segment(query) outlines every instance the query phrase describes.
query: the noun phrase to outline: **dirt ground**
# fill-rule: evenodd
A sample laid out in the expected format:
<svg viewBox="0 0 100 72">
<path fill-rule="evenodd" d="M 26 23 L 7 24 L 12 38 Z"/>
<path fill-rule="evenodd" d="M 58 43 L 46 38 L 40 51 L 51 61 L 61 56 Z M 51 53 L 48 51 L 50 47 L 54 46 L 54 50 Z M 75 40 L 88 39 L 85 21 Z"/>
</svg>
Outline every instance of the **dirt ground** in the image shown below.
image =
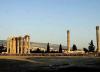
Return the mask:
<svg viewBox="0 0 100 72">
<path fill-rule="evenodd" d="M 100 58 L 98 57 L 99 58 L 95 57 L 97 58 L 91 57 L 37 57 L 29 56 L 31 57 L 27 56 L 0 56 L 0 72 L 91 72 L 89 71 L 94 72 L 100 72 Z"/>
</svg>

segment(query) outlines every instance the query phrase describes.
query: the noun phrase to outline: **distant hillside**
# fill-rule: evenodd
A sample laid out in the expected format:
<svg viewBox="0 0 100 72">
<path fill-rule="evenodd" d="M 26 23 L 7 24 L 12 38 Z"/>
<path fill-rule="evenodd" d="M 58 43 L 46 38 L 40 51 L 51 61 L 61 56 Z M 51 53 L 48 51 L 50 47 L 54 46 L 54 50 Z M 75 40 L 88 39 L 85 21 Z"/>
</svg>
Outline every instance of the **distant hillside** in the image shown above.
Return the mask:
<svg viewBox="0 0 100 72">
<path fill-rule="evenodd" d="M 47 43 L 41 43 L 31 42 L 31 48 L 35 47 L 46 48 L 47 48 Z M 50 48 L 53 48 L 54 50 L 58 49 L 57 50 L 59 49 L 59 45 L 57 44 L 50 44 Z M 68 47 L 65 46 L 62 46 L 64 49 Z"/>
<path fill-rule="evenodd" d="M 3 45 L 1 44 L 6 45 L 6 40 L 0 40 L 0 45 Z"/>
<path fill-rule="evenodd" d="M 37 47 L 42 48 L 47 48 L 47 43 L 43 43 L 31 42 L 30 45 L 31 43 L 31 48 Z M 58 50 L 59 49 L 59 45 L 57 44 L 50 44 L 50 47 L 54 49 L 54 50 L 57 49 Z M 0 45 L 2 45 L 2 44 L 6 46 L 6 40 L 0 40 Z M 65 46 L 62 46 L 64 49 L 68 47 Z"/>
</svg>

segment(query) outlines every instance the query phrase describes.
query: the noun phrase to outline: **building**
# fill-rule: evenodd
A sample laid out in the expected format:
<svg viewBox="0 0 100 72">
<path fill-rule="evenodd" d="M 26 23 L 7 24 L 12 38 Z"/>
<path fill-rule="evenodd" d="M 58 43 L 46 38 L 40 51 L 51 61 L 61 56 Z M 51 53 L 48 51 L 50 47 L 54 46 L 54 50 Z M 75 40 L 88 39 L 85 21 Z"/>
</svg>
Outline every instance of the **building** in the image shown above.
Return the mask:
<svg viewBox="0 0 100 72">
<path fill-rule="evenodd" d="M 25 37 L 11 37 L 7 39 L 7 54 L 30 54 L 30 36 L 28 35 L 23 36 Z"/>
</svg>

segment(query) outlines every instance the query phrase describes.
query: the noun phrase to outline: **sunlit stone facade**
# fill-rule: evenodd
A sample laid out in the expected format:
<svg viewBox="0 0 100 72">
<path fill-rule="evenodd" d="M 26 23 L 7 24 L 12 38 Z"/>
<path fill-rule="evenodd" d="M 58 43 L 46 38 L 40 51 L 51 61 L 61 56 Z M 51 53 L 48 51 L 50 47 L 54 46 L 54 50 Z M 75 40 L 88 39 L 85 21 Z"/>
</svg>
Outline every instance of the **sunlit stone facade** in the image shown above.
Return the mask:
<svg viewBox="0 0 100 72">
<path fill-rule="evenodd" d="M 30 36 L 26 35 L 23 37 L 12 37 L 7 39 L 7 53 L 10 54 L 30 54 Z"/>
</svg>

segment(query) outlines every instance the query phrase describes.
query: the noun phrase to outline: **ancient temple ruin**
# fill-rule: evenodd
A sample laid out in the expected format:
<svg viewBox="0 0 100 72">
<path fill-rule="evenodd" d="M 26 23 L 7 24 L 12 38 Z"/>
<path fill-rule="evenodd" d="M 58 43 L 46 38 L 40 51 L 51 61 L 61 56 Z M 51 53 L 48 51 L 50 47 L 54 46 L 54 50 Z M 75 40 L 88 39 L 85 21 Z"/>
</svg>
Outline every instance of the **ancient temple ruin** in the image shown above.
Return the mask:
<svg viewBox="0 0 100 72">
<path fill-rule="evenodd" d="M 28 35 L 23 36 L 25 37 L 12 37 L 7 39 L 7 53 L 10 54 L 30 54 L 30 36 Z"/>
</svg>

